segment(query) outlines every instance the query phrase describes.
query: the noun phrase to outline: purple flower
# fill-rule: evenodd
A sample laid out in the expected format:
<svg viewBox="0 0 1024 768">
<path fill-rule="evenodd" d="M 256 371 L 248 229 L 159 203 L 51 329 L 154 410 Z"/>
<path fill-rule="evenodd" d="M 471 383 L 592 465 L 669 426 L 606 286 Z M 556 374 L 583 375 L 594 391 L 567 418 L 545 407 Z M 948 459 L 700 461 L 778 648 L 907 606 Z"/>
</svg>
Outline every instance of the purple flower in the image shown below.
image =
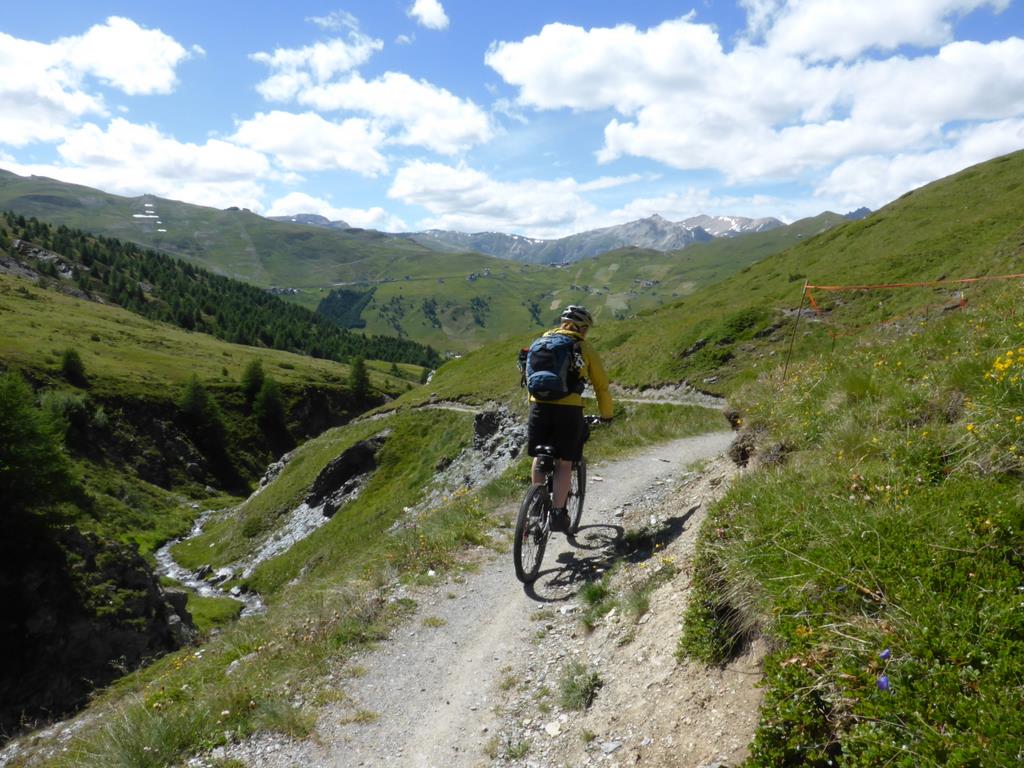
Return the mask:
<svg viewBox="0 0 1024 768">
<path fill-rule="evenodd" d="M 879 690 L 884 691 L 890 691 L 890 684 L 889 679 L 887 675 L 882 675 L 877 678 L 876 684 Z"/>
<path fill-rule="evenodd" d="M 891 651 L 888 647 L 879 653 L 879 658 L 884 661 L 888 661 L 891 657 Z"/>
</svg>

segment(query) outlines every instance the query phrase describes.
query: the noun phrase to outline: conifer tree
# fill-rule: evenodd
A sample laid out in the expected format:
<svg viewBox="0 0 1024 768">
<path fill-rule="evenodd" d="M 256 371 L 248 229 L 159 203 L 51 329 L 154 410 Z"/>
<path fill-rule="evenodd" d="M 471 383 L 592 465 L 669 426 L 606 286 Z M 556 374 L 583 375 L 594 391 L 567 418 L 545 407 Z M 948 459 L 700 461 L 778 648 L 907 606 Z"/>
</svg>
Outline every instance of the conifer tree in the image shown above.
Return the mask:
<svg viewBox="0 0 1024 768">
<path fill-rule="evenodd" d="M 265 378 L 261 360 L 257 358 L 247 363 L 243 371 L 240 382 L 244 393 L 247 404 L 252 404 L 254 400 L 264 384 Z"/>
<path fill-rule="evenodd" d="M 59 498 L 71 483 L 68 463 L 62 448 L 60 431 L 41 409 L 36 406 L 34 394 L 19 374 L 12 372 L 0 375 L 0 497 L 5 501 L 0 507 L 0 515 L 46 504 Z"/>
<path fill-rule="evenodd" d="M 223 445 L 224 433 L 223 417 L 219 406 L 194 373 L 184 388 L 178 404 L 186 425 L 200 444 L 209 449 L 218 449 Z"/>
<path fill-rule="evenodd" d="M 72 348 L 68 348 L 63 352 L 61 362 L 61 371 L 67 381 L 76 386 L 82 387 L 87 386 L 87 379 L 85 371 L 85 367 L 80 355 L 76 349 Z"/>
<path fill-rule="evenodd" d="M 354 356 L 350 363 L 349 387 L 356 398 L 361 400 L 366 398 L 369 393 L 370 383 L 368 371 L 365 363 L 365 359 L 361 356 Z"/>
<path fill-rule="evenodd" d="M 269 433 L 281 432 L 286 429 L 285 414 L 279 386 L 274 379 L 268 376 L 264 379 L 260 388 L 254 399 L 253 406 L 253 412 L 262 429 Z"/>
</svg>

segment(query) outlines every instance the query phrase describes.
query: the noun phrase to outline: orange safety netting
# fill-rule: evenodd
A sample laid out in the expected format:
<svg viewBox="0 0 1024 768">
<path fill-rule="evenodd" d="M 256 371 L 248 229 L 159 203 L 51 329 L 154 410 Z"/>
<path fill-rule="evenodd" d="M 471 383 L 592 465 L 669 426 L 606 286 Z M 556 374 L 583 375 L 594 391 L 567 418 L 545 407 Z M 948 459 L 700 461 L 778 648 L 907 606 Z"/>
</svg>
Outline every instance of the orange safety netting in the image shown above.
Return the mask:
<svg viewBox="0 0 1024 768">
<path fill-rule="evenodd" d="M 797 313 L 797 322 L 794 326 L 783 375 L 784 381 L 789 366 L 789 362 L 803 305 L 805 300 L 809 302 L 811 308 L 819 318 L 823 318 L 825 313 L 815 299 L 812 290 L 833 292 L 882 290 L 891 289 L 939 287 L 953 285 L 964 285 L 983 282 L 1009 280 L 1024 280 L 1024 273 L 1003 275 L 990 275 L 966 278 L 946 279 L 898 283 L 835 285 L 818 285 L 805 283 L 801 299 L 801 308 Z M 839 333 L 831 328 L 825 327 L 832 339 L 834 348 L 836 338 L 856 335 L 856 331 L 844 334 Z M 908 316 L 909 314 L 892 316 L 879 325 L 885 325 Z M 967 305 L 967 301 L 961 292 L 958 305 L 961 309 Z"/>
</svg>

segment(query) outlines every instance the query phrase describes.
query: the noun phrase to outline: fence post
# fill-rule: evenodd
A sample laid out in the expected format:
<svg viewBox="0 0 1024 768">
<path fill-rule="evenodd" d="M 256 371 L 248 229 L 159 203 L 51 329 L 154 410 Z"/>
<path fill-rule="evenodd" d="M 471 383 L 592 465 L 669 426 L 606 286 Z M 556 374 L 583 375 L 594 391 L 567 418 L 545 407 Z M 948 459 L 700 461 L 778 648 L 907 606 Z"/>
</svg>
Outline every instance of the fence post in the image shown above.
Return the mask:
<svg viewBox="0 0 1024 768">
<path fill-rule="evenodd" d="M 791 337 L 790 344 L 785 363 L 782 383 L 785 384 L 788 374 L 788 368 L 794 345 L 798 326 L 804 304 L 806 300 L 808 288 L 808 284 L 805 280 L 799 308 Z"/>
</svg>

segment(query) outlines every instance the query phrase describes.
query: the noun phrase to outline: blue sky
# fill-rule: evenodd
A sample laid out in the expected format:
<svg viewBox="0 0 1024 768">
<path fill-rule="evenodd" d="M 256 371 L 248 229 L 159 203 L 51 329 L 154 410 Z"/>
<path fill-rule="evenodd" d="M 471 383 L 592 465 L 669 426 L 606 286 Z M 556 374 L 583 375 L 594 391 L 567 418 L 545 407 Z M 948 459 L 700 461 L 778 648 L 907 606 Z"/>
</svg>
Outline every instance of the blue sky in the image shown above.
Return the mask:
<svg viewBox="0 0 1024 768">
<path fill-rule="evenodd" d="M 8 6 L 0 20 L 0 168 L 58 178 L 126 195 L 149 193 L 217 207 L 244 206 L 268 215 L 314 212 L 362 226 L 401 231 L 437 227 L 470 231 L 497 230 L 546 238 L 659 213 L 675 221 L 700 213 L 797 218 L 829 209 L 875 208 L 912 188 L 974 163 L 1024 147 L 1024 12 L 1021 0 L 747 0 L 736 3 L 523 2 L 499 4 L 428 0 L 227 3 L 186 1 L 164 4 L 40 1 Z"/>
</svg>

